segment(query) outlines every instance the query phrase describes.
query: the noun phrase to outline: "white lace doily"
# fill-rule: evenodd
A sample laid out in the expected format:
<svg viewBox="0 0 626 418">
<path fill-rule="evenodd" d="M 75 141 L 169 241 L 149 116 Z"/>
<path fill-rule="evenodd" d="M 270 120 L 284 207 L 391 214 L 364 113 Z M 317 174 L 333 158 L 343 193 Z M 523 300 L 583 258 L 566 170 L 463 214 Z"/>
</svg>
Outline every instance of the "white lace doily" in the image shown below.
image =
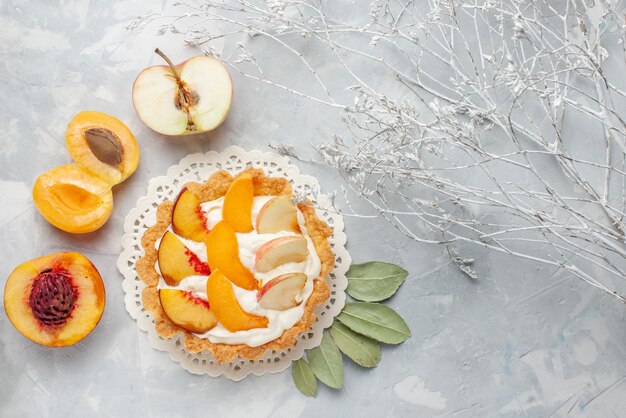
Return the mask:
<svg viewBox="0 0 626 418">
<path fill-rule="evenodd" d="M 157 334 L 152 316 L 143 307 L 141 295 L 145 285 L 137 276 L 135 267 L 137 262 L 144 254 L 141 244 L 141 238 L 146 230 L 156 223 L 156 211 L 159 204 L 175 198 L 184 184 L 192 181 L 204 183 L 213 172 L 223 169 L 234 175 L 247 167 L 262 168 L 268 176 L 288 178 L 296 194 L 315 198 L 320 207 L 331 207 L 328 197 L 319 193 L 319 184 L 315 178 L 300 174 L 299 169 L 285 158 L 273 153 L 266 153 L 256 150 L 248 152 L 238 147 L 229 147 L 223 151 L 192 154 L 182 159 L 179 164 L 169 168 L 166 176 L 150 179 L 147 195 L 139 199 L 135 208 L 130 211 L 124 222 L 123 250 L 116 264 L 124 277 L 123 285 L 126 309 L 137 322 L 140 329 L 147 332 L 151 345 L 156 349 L 169 352 L 171 358 L 193 374 L 223 375 L 233 380 L 239 380 L 251 373 L 258 375 L 283 371 L 294 361 L 302 357 L 305 350 L 320 345 L 323 330 L 330 326 L 345 304 L 345 289 L 347 285 L 345 274 L 351 263 L 351 259 L 345 247 L 346 240 L 342 215 L 336 213 L 317 209 L 317 213 L 334 231 L 329 240 L 336 257 L 334 269 L 328 278 L 331 294 L 328 302 L 316 309 L 317 320 L 309 331 L 301 334 L 293 347 L 282 351 L 269 351 L 257 360 L 237 358 L 230 363 L 219 365 L 208 350 L 198 353 L 190 353 L 185 350 L 181 333 L 170 339 L 164 339 Z"/>
</svg>

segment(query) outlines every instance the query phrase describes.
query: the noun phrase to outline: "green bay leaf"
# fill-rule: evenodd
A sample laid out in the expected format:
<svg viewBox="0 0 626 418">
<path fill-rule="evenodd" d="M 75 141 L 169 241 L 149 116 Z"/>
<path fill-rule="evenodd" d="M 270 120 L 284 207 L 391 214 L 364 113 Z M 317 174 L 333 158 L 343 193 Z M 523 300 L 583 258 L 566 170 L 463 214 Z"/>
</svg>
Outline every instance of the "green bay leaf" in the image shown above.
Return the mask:
<svg viewBox="0 0 626 418">
<path fill-rule="evenodd" d="M 330 333 L 340 350 L 355 362 L 364 367 L 373 367 L 377 366 L 381 358 L 381 351 L 379 343 L 370 338 L 366 337 L 351 330 L 340 322 L 335 322 L 330 329 Z"/>
<path fill-rule="evenodd" d="M 332 388 L 339 389 L 343 386 L 344 374 L 342 357 L 338 347 L 328 332 L 324 332 L 320 346 L 314 348 L 307 351 L 307 358 L 312 369 L 316 377 L 323 383 Z"/>
<path fill-rule="evenodd" d="M 315 397 L 317 390 L 317 382 L 314 374 L 309 364 L 305 359 L 302 358 L 292 364 L 292 376 L 296 387 L 302 394 L 308 397 Z"/>
<path fill-rule="evenodd" d="M 408 275 L 406 270 L 394 264 L 376 261 L 359 264 L 353 264 L 346 273 L 348 280 L 348 285 L 346 292 L 355 299 L 367 302 L 378 302 L 391 297 L 405 280 Z"/>
<path fill-rule="evenodd" d="M 389 344 L 398 344 L 406 340 L 410 335 L 410 331 L 405 321 L 392 309 L 384 305 L 376 303 L 358 302 L 347 303 L 337 319 L 354 331 L 378 341 Z"/>
</svg>

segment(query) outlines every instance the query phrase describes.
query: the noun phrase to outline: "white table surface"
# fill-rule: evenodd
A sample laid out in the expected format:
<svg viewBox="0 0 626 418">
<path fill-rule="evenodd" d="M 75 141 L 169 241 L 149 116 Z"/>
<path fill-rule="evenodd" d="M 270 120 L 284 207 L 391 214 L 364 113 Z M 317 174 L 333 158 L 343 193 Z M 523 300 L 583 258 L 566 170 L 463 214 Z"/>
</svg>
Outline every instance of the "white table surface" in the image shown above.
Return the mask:
<svg viewBox="0 0 626 418">
<path fill-rule="evenodd" d="M 199 52 L 175 38 L 156 38 L 152 32 L 130 33 L 124 28 L 138 14 L 165 8 L 136 0 L 96 2 L 73 0 L 57 2 L 16 0 L 0 2 L 0 67 L 2 71 L 0 127 L 0 283 L 2 287 L 13 268 L 31 258 L 58 251 L 79 251 L 91 259 L 100 271 L 106 284 L 107 304 L 102 321 L 88 337 L 73 347 L 50 349 L 31 342 L 14 330 L 3 311 L 0 315 L 0 417 L 49 416 L 240 416 L 244 417 L 287 416 L 481 416 L 626 416 L 626 307 L 555 268 L 540 267 L 492 253 L 475 252 L 480 279 L 472 281 L 461 273 L 441 247 L 416 244 L 403 237 L 382 219 L 345 218 L 348 247 L 356 263 L 377 259 L 400 264 L 410 271 L 409 279 L 388 303 L 407 320 L 413 336 L 400 346 L 384 346 L 380 366 L 367 371 L 346 360 L 346 385 L 340 392 L 321 386 L 316 399 L 305 398 L 293 387 L 290 371 L 259 377 L 251 376 L 238 383 L 226 379 L 192 375 L 170 360 L 166 353 L 155 351 L 124 309 L 122 278 L 115 265 L 121 246 L 124 217 L 146 191 L 148 181 L 190 153 L 222 149 L 229 145 L 267 150 L 271 140 L 291 143 L 301 154 L 314 156 L 313 144 L 324 142 L 341 122 L 338 110 L 295 99 L 280 91 L 234 74 L 235 96 L 231 114 L 221 128 L 200 138 L 168 139 L 143 126 L 133 109 L 130 94 L 133 80 L 142 68 L 161 62 L 152 50 L 159 45 L 176 63 Z M 30 190 L 38 174 L 71 161 L 64 144 L 65 127 L 74 114 L 86 108 L 106 112 L 124 121 L 135 134 L 141 149 L 141 162 L 135 175 L 114 189 L 115 208 L 109 222 L 97 232 L 81 236 L 64 233 L 49 225 L 34 208 Z M 318 176 L 325 193 L 338 189 L 342 181 L 336 173 L 323 166 L 298 163 L 303 173 Z M 288 69 L 276 68 L 278 76 L 290 76 Z"/>
</svg>

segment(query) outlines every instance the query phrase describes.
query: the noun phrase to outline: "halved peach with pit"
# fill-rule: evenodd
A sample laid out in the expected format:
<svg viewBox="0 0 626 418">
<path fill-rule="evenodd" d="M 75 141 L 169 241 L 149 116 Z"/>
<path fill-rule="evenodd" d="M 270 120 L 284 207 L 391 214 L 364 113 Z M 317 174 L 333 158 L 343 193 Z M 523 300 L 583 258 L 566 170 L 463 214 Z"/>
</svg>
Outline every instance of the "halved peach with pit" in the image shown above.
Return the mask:
<svg viewBox="0 0 626 418">
<path fill-rule="evenodd" d="M 58 228 L 67 232 L 76 233 L 88 233 L 100 228 L 110 217 L 113 207 L 113 198 L 110 183 L 93 176 L 75 164 L 71 164 L 52 169 L 38 177 L 33 188 L 33 196 L 36 207 L 45 219 Z"/>
<path fill-rule="evenodd" d="M 203 333 L 213 328 L 217 323 L 217 319 L 208 302 L 198 297 L 194 296 L 191 292 L 174 289 L 159 289 L 159 296 L 162 308 L 169 319 L 177 325 L 189 331 L 196 333 Z"/>
<path fill-rule="evenodd" d="M 266 328 L 269 324 L 268 318 L 247 313 L 242 309 L 237 300 L 231 283 L 227 277 L 219 270 L 214 270 L 207 281 L 207 292 L 209 303 L 219 322 L 228 330 L 233 332 L 258 328 Z"/>
<path fill-rule="evenodd" d="M 173 286 L 185 278 L 190 276 L 199 275 L 204 275 L 208 276 L 210 273 L 210 268 L 179 239 L 173 233 L 166 231 L 161 240 L 158 250 L 158 263 L 161 274 L 167 284 Z"/>
<path fill-rule="evenodd" d="M 222 218 L 231 225 L 236 232 L 251 232 L 253 229 L 251 215 L 254 198 L 254 189 L 252 176 L 249 172 L 244 172 L 233 181 L 227 190 L 224 200 Z"/>
<path fill-rule="evenodd" d="M 50 347 L 67 346 L 78 342 L 91 332 L 99 322 L 105 306 L 105 289 L 100 274 L 90 261 L 80 253 L 68 252 L 51 254 L 28 261 L 18 266 L 11 274 L 6 282 L 4 294 L 4 303 L 7 316 L 16 329 L 26 337 L 37 343 Z"/>
<path fill-rule="evenodd" d="M 208 240 L 209 236 L 209 231 L 207 227 L 206 220 L 198 199 L 189 189 L 183 188 L 175 201 L 172 218 L 172 227 L 175 233 L 183 237 L 199 242 L 204 242 Z"/>
<path fill-rule="evenodd" d="M 71 156 L 77 164 L 95 175 L 113 185 L 122 182 L 136 170 L 139 162 L 139 150 L 138 145 L 132 133 L 126 125 L 113 116 L 104 113 L 93 111 L 83 111 L 74 116 L 68 125 L 66 132 L 66 145 Z"/>
<path fill-rule="evenodd" d="M 252 272 L 243 265 L 239 257 L 239 250 L 238 243 L 235 231 L 231 225 L 225 221 L 220 221 L 214 227 L 209 235 L 207 243 L 207 253 L 209 264 L 211 270 L 219 269 L 230 280 L 238 286 L 245 289 L 250 290 L 258 289 L 258 283 Z"/>
</svg>

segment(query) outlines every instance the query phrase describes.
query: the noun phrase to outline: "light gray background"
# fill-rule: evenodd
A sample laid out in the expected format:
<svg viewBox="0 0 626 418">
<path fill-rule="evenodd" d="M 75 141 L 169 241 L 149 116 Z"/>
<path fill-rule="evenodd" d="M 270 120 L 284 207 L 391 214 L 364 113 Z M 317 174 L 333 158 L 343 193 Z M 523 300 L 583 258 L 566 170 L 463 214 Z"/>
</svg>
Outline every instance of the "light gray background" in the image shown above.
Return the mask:
<svg viewBox="0 0 626 418">
<path fill-rule="evenodd" d="M 129 97 L 133 80 L 142 68 L 160 62 L 152 50 L 159 45 L 176 63 L 198 53 L 176 38 L 156 38 L 153 31 L 130 33 L 124 28 L 137 14 L 164 9 L 164 5 L 143 6 L 139 0 L 102 2 L 75 0 L 55 2 L 15 0 L 0 2 L 0 66 L 2 73 L 0 128 L 0 282 L 3 286 L 13 267 L 31 258 L 58 251 L 80 251 L 94 262 L 106 282 L 107 304 L 102 321 L 92 334 L 73 347 L 54 349 L 42 348 L 21 336 L 0 313 L 0 417 L 35 416 L 307 416 L 597 416 L 626 416 L 626 309 L 620 303 L 561 272 L 490 253 L 474 252 L 479 280 L 469 280 L 450 261 L 441 247 L 418 245 L 405 239 L 384 221 L 346 218 L 349 251 L 356 262 L 378 259 L 400 264 L 411 272 L 407 282 L 388 303 L 406 319 L 414 335 L 402 345 L 384 347 L 381 365 L 369 371 L 345 361 L 346 384 L 340 392 L 321 386 L 316 400 L 302 397 L 292 385 L 290 372 L 249 378 L 239 382 L 189 374 L 163 352 L 155 351 L 124 309 L 122 277 L 114 265 L 121 249 L 124 217 L 146 191 L 149 179 L 162 174 L 188 153 L 222 149 L 231 144 L 264 150 L 271 141 L 288 142 L 305 155 L 313 156 L 312 144 L 323 142 L 341 123 L 339 111 L 296 99 L 280 91 L 233 74 L 235 89 L 234 105 L 226 124 L 203 138 L 170 139 L 152 132 L 138 120 Z M 49 225 L 34 208 L 30 191 L 35 178 L 44 171 L 71 162 L 64 141 L 65 127 L 74 114 L 87 108 L 107 112 L 124 121 L 135 134 L 141 149 L 141 163 L 133 177 L 114 189 L 115 209 L 109 222 L 97 232 L 82 236 L 66 234 Z M 338 174 L 319 166 L 299 163 L 302 172 L 318 177 L 326 193 L 339 188 Z M 276 77 L 294 77 L 277 59 Z"/>
</svg>

